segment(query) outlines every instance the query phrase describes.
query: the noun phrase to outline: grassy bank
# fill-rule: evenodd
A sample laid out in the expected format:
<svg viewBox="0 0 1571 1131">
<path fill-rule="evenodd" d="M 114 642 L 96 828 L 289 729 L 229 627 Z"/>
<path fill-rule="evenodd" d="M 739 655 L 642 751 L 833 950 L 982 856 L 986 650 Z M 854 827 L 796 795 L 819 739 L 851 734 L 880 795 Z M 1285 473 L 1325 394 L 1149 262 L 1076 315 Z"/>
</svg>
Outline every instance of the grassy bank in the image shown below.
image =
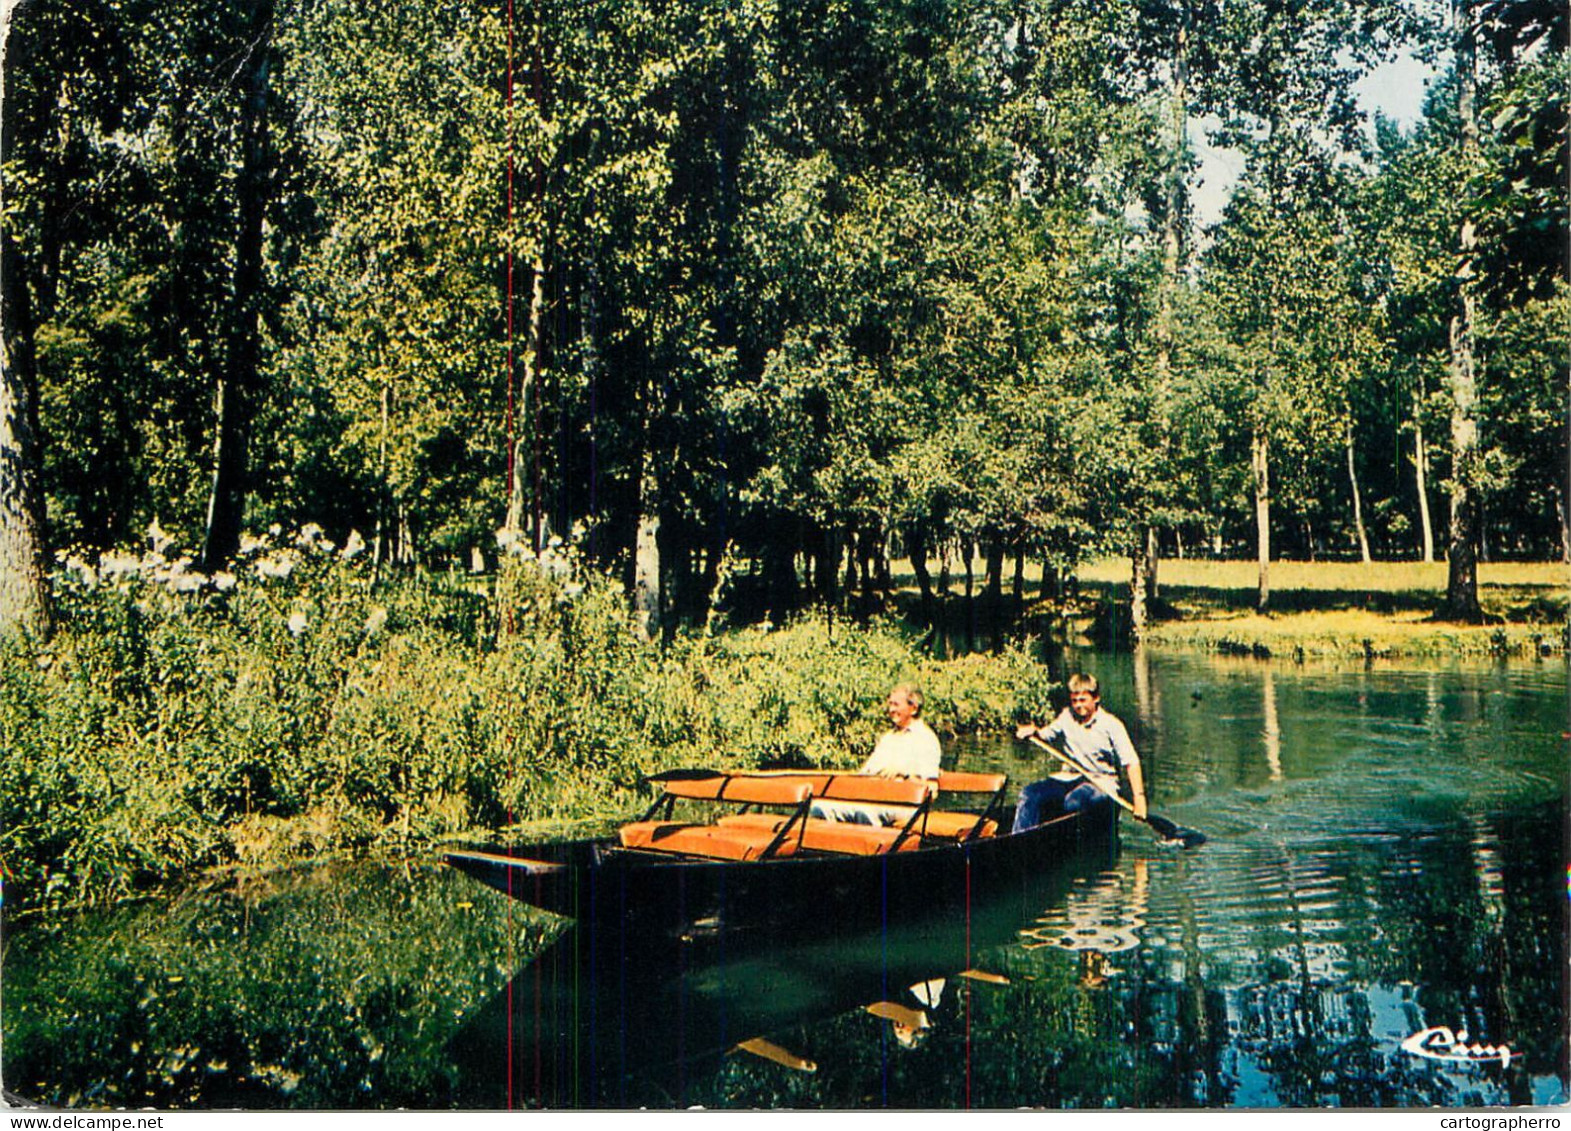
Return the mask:
<svg viewBox="0 0 1571 1131">
<path fill-rule="evenodd" d="M 1435 620 L 1445 595 L 1447 568 L 1444 563 L 1392 562 L 1358 563 L 1281 561 L 1271 563 L 1271 613 L 1254 613 L 1259 575 L 1254 561 L 1163 561 L 1159 568 L 1160 596 L 1164 607 L 1150 634 L 1151 643 L 1274 656 L 1395 656 L 1487 654 L 1527 655 L 1564 652 L 1571 595 L 1571 568 L 1562 563 L 1484 563 L 1479 566 L 1480 602 L 1496 623 L 1475 627 Z M 1078 572 L 1083 590 L 1107 601 L 1127 601 L 1129 563 L 1107 559 L 1087 565 Z"/>
<path fill-rule="evenodd" d="M 253 544 L 232 574 L 203 577 L 163 554 L 69 565 L 55 583 L 60 627 L 49 643 L 13 639 L 0 646 L 0 860 L 12 909 L 108 902 L 215 865 L 268 865 L 348 850 L 423 851 L 447 838 L 511 836 L 605 824 L 643 809 L 643 775 L 673 766 L 844 765 L 859 763 L 884 725 L 880 706 L 892 682 L 914 678 L 926 688 L 934 724 L 956 730 L 1005 727 L 1020 713 L 1043 714 L 1050 690 L 1044 669 L 1018 651 L 939 663 L 922 657 L 909 634 L 888 623 L 856 628 L 813 616 L 785 626 L 683 636 L 664 647 L 641 640 L 631 627 L 619 589 L 564 555 L 510 563 L 499 580 L 425 576 L 377 582 L 361 559 L 314 536 Z"/>
</svg>

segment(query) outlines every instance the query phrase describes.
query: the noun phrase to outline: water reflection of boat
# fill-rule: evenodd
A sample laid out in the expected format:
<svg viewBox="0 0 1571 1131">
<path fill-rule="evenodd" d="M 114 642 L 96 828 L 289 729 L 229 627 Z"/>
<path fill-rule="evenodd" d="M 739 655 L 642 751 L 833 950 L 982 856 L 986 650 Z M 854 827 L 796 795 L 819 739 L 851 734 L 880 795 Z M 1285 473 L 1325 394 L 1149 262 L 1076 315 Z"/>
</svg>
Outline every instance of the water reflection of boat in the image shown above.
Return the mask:
<svg viewBox="0 0 1571 1131">
<path fill-rule="evenodd" d="M 1022 832 L 972 836 L 919 835 L 896 850 L 864 854 L 814 850 L 810 840 L 791 854 L 748 859 L 714 859 L 635 848 L 611 838 L 533 845 L 506 852 L 450 852 L 447 862 L 517 900 L 575 919 L 580 942 L 601 957 L 627 947 L 641 950 L 665 943 L 698 944 L 723 938 L 729 946 L 751 937 L 767 940 L 876 927 L 953 911 L 983 897 L 1015 891 L 1082 850 L 1112 843 L 1115 824 L 1105 811 L 1064 815 Z M 996 795 L 988 808 L 933 813 L 933 826 L 964 827 L 968 821 L 1008 830 L 1013 809 L 1002 803 L 1002 776 L 997 778 Z M 893 833 L 869 829 L 868 835 Z"/>
<path fill-rule="evenodd" d="M 1131 876 L 1110 872 L 1075 881 L 1062 904 L 1050 908 L 1032 924 L 1019 932 L 1020 945 L 1027 950 L 1048 946 L 1079 953 L 1095 952 L 1105 956 L 1131 950 L 1139 945 L 1149 897 L 1149 862 L 1143 858 L 1133 860 Z"/>
<path fill-rule="evenodd" d="M 478 1101 L 489 1105 L 567 1107 L 685 1104 L 684 1082 L 697 1079 L 727 1056 L 760 1057 L 806 1073 L 819 1055 L 801 1043 L 808 1026 L 838 1018 L 873 1016 L 868 1034 L 885 1033 L 893 1048 L 918 1046 L 936 1026 L 955 1025 L 965 994 L 998 992 L 1009 979 L 976 966 L 1008 952 L 1020 929 L 1065 895 L 1076 878 L 1107 868 L 1114 845 L 1105 840 L 1060 852 L 1049 867 L 1017 871 L 1012 884 L 974 885 L 970 900 L 926 902 L 927 912 L 858 927 L 836 921 L 840 905 L 831 897 L 821 901 L 815 914 L 820 930 L 780 936 L 767 946 L 727 947 L 725 935 L 709 944 L 672 949 L 645 945 L 629 934 L 599 939 L 577 927 L 523 971 L 466 1033 L 459 1049 Z"/>
</svg>

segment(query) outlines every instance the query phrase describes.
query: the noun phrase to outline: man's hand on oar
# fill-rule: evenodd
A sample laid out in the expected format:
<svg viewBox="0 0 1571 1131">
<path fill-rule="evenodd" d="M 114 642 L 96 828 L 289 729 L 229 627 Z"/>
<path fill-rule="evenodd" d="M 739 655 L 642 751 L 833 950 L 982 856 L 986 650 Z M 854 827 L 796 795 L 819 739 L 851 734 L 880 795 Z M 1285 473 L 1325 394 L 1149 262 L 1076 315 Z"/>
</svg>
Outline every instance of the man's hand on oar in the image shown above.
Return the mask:
<svg viewBox="0 0 1571 1131">
<path fill-rule="evenodd" d="M 1136 811 L 1135 806 L 1119 794 L 1116 787 L 1110 788 L 1099 775 L 1066 752 L 1045 742 L 1036 735 L 1034 726 L 1017 727 L 1017 736 L 1048 752 L 1084 778 L 1120 806 L 1150 827 L 1165 840 L 1178 842 L 1185 848 L 1197 847 L 1208 839 L 1203 833 L 1180 825 L 1162 816 L 1148 812 L 1143 814 Z"/>
</svg>

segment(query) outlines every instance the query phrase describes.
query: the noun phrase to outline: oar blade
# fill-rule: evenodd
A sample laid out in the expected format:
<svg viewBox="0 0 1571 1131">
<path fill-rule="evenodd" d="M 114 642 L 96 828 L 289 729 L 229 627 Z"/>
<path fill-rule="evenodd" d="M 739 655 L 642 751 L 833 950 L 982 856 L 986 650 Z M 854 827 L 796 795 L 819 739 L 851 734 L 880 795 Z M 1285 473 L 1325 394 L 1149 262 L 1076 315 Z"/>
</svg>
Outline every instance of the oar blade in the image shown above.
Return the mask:
<svg viewBox="0 0 1571 1131">
<path fill-rule="evenodd" d="M 1194 848 L 1205 843 L 1207 838 L 1203 832 L 1182 826 L 1160 815 L 1148 813 L 1145 822 L 1160 836 L 1167 841 L 1176 842 L 1185 848 Z"/>
</svg>

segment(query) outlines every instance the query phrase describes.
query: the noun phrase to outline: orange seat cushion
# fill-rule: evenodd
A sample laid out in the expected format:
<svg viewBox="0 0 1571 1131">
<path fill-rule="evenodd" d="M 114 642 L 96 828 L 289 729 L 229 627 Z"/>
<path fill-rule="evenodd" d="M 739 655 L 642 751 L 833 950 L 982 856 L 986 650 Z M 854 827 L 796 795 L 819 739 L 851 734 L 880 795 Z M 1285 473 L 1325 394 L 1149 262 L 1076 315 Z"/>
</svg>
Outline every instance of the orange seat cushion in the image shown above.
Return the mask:
<svg viewBox="0 0 1571 1131">
<path fill-rule="evenodd" d="M 799 805 L 812 793 L 812 784 L 808 781 L 786 777 L 715 774 L 708 777 L 689 779 L 681 778 L 661 783 L 663 792 L 674 797 L 698 800 L 712 800 L 771 805 Z"/>
<path fill-rule="evenodd" d="M 877 855 L 889 852 L 892 848 L 896 851 L 912 851 L 919 847 L 919 837 L 908 836 L 896 846 L 900 833 L 898 828 L 872 826 L 814 818 L 805 821 L 802 837 L 802 848 L 816 851 L 863 855 Z M 776 831 L 786 819 L 775 815 L 754 813 L 721 817 L 720 825 L 726 829 Z"/>
<path fill-rule="evenodd" d="M 926 836 L 941 839 L 961 839 L 968 836 L 981 818 L 975 814 L 947 811 L 933 811 L 928 814 L 926 827 L 924 831 Z M 983 822 L 982 827 L 977 835 L 984 837 L 993 835 L 996 831 L 996 822 L 988 820 Z"/>
<path fill-rule="evenodd" d="M 934 783 L 927 779 L 900 778 L 845 772 L 757 771 L 752 774 L 754 779 L 782 783 L 801 783 L 810 787 L 814 800 L 836 800 L 912 806 L 920 805 L 934 791 Z"/>
<path fill-rule="evenodd" d="M 965 792 L 996 793 L 1003 788 L 1007 779 L 1005 774 L 958 771 L 941 771 L 938 778 L 938 786 L 941 792 Z"/>
<path fill-rule="evenodd" d="M 647 821 L 631 823 L 621 828 L 620 837 L 623 846 L 629 848 L 743 861 L 754 860 L 761 857 L 774 839 L 775 830 L 688 824 L 675 822 Z M 796 838 L 789 837 L 774 851 L 777 856 L 791 855 L 797 847 Z"/>
</svg>

